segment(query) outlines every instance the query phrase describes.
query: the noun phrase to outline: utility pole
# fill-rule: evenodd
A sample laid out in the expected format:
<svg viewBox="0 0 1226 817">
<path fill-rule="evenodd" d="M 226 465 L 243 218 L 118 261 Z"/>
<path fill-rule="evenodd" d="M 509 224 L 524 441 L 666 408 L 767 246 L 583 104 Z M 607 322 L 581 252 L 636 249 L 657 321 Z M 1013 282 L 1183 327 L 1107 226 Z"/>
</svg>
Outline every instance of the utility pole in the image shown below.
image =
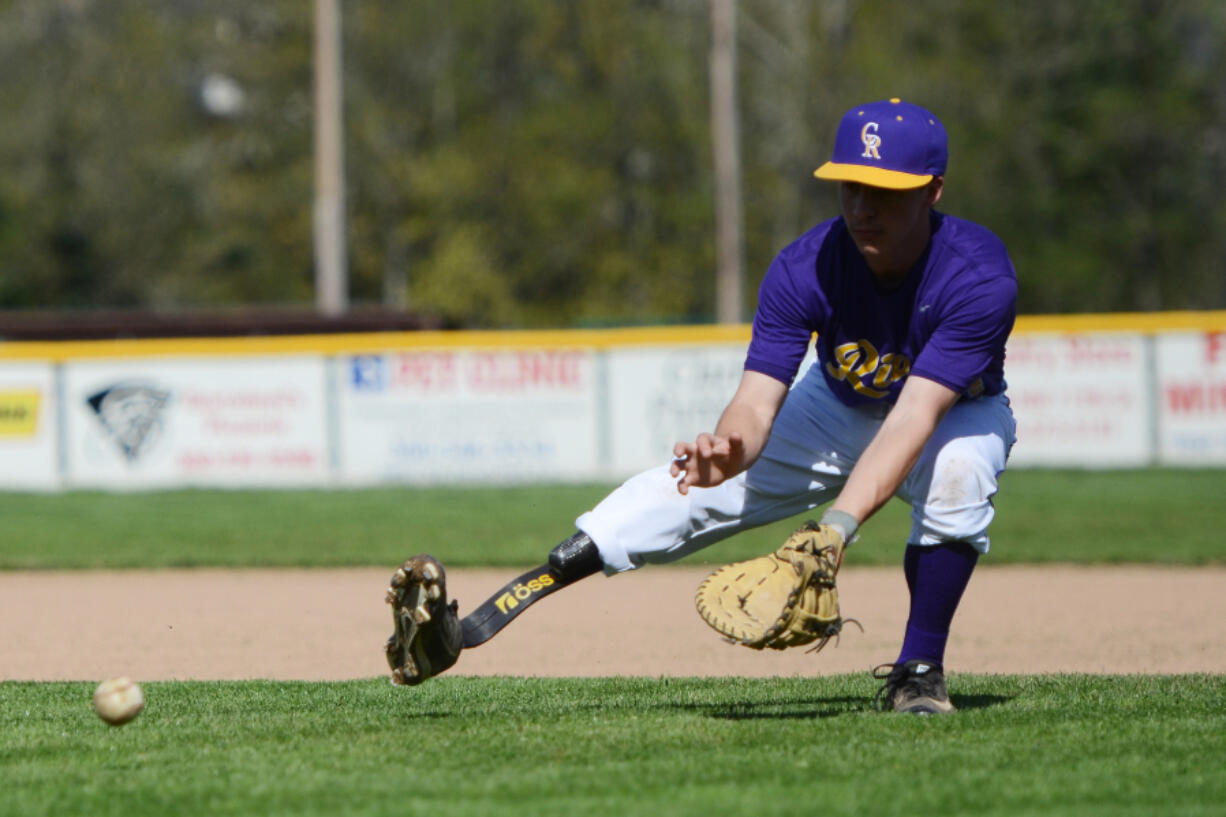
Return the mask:
<svg viewBox="0 0 1226 817">
<path fill-rule="evenodd" d="M 348 286 L 345 199 L 342 86 L 342 34 L 340 0 L 315 0 L 315 197 L 313 214 L 316 308 L 323 315 L 332 317 L 344 314 L 348 308 Z"/>
<path fill-rule="evenodd" d="M 716 286 L 717 320 L 724 324 L 743 322 L 743 236 L 739 131 L 736 86 L 736 0 L 711 0 L 711 47 L 710 56 L 711 124 L 716 182 L 716 221 L 717 267 Z"/>
</svg>

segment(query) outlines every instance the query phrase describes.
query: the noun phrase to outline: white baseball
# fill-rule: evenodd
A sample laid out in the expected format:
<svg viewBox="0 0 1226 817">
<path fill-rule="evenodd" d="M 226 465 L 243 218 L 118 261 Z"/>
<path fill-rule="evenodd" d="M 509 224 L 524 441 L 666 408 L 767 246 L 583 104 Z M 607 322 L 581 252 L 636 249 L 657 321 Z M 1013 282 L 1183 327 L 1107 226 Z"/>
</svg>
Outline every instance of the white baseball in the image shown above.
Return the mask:
<svg viewBox="0 0 1226 817">
<path fill-rule="evenodd" d="M 96 712 L 102 720 L 114 726 L 120 726 L 134 719 L 144 708 L 144 697 L 140 686 L 128 677 L 117 677 L 103 681 L 96 689 L 93 695 L 93 705 Z"/>
</svg>

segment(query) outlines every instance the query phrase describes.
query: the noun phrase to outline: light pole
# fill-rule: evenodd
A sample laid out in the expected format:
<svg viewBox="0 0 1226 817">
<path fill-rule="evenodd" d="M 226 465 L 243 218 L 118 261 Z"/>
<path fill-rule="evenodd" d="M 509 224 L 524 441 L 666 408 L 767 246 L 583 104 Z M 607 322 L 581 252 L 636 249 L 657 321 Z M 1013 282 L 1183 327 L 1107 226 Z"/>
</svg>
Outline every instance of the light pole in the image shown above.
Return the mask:
<svg viewBox="0 0 1226 817">
<path fill-rule="evenodd" d="M 711 123 L 716 181 L 716 214 L 717 272 L 716 281 L 717 321 L 724 324 L 741 322 L 743 318 L 743 252 L 740 154 L 736 86 L 736 0 L 711 0 L 711 44 L 710 59 Z"/>
<path fill-rule="evenodd" d="M 316 307 L 321 314 L 332 317 L 344 314 L 348 308 L 348 282 L 346 237 L 342 86 L 342 36 L 340 0 L 315 0 L 315 196 L 313 214 L 314 256 Z"/>
</svg>

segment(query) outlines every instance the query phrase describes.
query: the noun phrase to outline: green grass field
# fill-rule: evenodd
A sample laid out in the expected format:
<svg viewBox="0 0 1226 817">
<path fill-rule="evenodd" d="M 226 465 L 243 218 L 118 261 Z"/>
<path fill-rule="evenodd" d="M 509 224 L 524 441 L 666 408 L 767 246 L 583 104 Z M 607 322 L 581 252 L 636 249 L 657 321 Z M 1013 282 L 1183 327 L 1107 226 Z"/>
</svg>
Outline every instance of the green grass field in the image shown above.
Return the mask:
<svg viewBox="0 0 1226 817">
<path fill-rule="evenodd" d="M 59 495 L 0 494 L 0 515 L 9 534 L 0 540 L 0 569 L 201 566 L 393 566 L 415 552 L 431 552 L 452 566 L 524 566 L 541 563 L 550 548 L 573 531 L 573 518 L 601 500 L 611 485 L 550 485 L 477 488 L 390 488 L 355 491 L 180 491 L 140 494 L 70 493 Z M 1219 533 L 1226 529 L 1226 470 L 1153 470 L 1095 472 L 1020 470 L 1003 475 L 990 563 L 1032 562 L 1226 564 L 1226 547 Z M 910 526 L 908 506 L 894 500 L 864 527 L 861 539 L 848 555 L 850 564 L 896 564 Z M 745 558 L 773 549 L 805 517 L 796 517 L 732 538 L 690 558 L 695 561 L 720 562 Z"/>
<path fill-rule="evenodd" d="M 841 676 L 814 680 L 558 679 L 441 678 L 415 689 L 397 689 L 380 680 L 339 683 L 148 683 L 148 711 L 124 728 L 107 727 L 88 712 L 89 684 L 0 684 L 0 741 L 4 770 L 4 814 L 144 815 L 193 814 L 274 815 L 382 814 L 479 815 L 522 813 L 537 815 L 919 815 L 1220 815 L 1226 807 L 1226 680 L 1220 677 L 956 677 L 958 716 L 941 718 L 887 716 L 869 710 L 872 680 Z"/>
<path fill-rule="evenodd" d="M 135 722 L 108 728 L 88 705 L 94 683 L 0 683 L 0 815 L 447 815 L 798 815 L 1226 815 L 1226 676 L 992 676 L 954 673 L 949 686 L 959 713 L 951 718 L 901 717 L 871 711 L 876 682 L 864 674 L 810 679 L 541 679 L 440 677 L 416 688 L 394 688 L 383 678 L 346 682 L 153 682 L 144 684 L 148 707 Z M 394 565 L 414 551 L 433 551 L 449 565 L 514 566 L 540 562 L 551 545 L 570 532 L 572 517 L 603 497 L 610 486 L 541 486 L 513 488 L 270 492 L 188 491 L 133 495 L 74 493 L 56 496 L 0 495 L 1 568 L 307 565 Z M 1224 471 L 1151 471 L 1122 472 L 1018 471 L 1004 476 L 991 562 L 1226 564 Z M 895 502 L 869 524 L 849 563 L 896 564 L 908 526 L 907 509 Z M 744 535 L 699 554 L 707 561 L 725 561 L 772 549 L 798 518 Z M 1155 626 L 1161 626 L 1162 600 L 1155 600 Z"/>
</svg>

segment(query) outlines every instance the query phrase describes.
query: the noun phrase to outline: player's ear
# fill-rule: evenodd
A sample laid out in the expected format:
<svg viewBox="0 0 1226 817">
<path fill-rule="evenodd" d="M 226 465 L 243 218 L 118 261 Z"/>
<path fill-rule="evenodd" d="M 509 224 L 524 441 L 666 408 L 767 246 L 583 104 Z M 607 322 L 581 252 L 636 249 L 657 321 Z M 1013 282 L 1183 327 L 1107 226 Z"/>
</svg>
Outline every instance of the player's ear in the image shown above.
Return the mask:
<svg viewBox="0 0 1226 817">
<path fill-rule="evenodd" d="M 943 176 L 935 176 L 929 183 L 927 187 L 928 197 L 927 202 L 928 206 L 933 206 L 940 200 L 943 190 Z"/>
</svg>

